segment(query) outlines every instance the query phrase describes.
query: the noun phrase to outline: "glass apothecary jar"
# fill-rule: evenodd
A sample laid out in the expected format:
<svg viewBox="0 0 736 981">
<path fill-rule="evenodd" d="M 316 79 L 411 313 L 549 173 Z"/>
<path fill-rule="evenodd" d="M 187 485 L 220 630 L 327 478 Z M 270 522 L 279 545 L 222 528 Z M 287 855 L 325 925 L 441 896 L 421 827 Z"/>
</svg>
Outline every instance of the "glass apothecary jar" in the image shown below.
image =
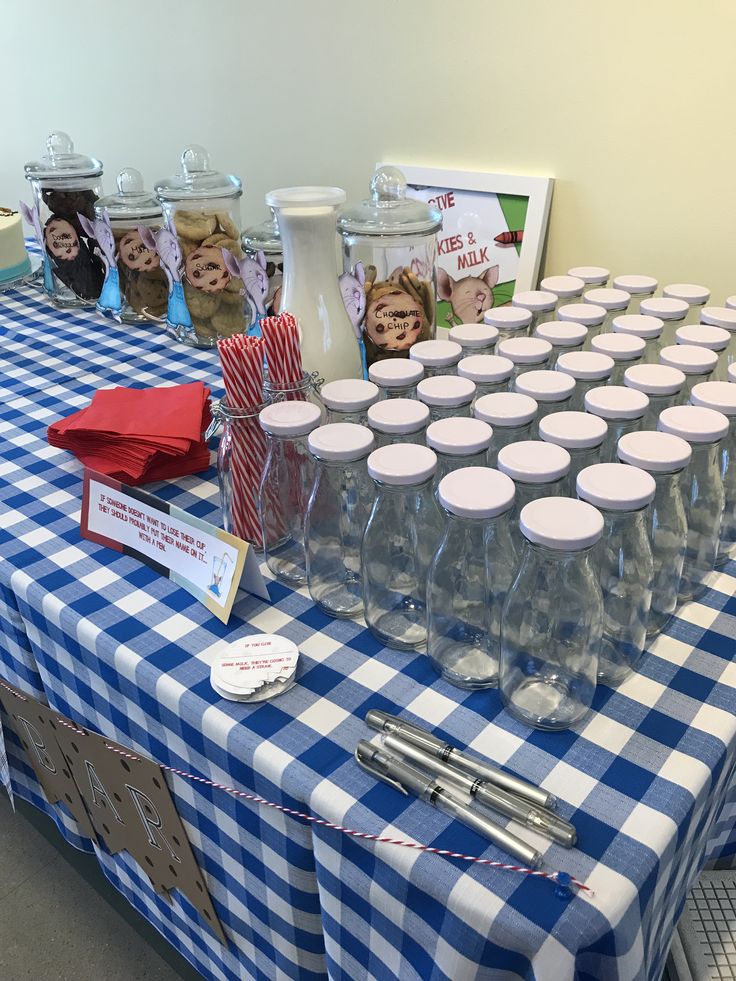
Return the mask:
<svg viewBox="0 0 736 981">
<path fill-rule="evenodd" d="M 260 224 L 246 228 L 241 237 L 241 242 L 245 256 L 260 263 L 260 253 L 265 259 L 265 270 L 268 281 L 268 290 L 263 304 L 266 316 L 277 315 L 280 311 L 284 264 L 283 249 L 277 222 L 272 210 L 270 217 Z"/>
</svg>

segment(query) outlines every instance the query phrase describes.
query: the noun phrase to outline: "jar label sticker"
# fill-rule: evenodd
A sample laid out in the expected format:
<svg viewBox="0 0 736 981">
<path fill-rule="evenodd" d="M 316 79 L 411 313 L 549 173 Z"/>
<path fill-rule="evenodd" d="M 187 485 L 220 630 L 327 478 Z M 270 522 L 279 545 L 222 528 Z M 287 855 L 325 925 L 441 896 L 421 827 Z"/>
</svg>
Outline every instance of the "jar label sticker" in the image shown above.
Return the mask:
<svg viewBox="0 0 736 981">
<path fill-rule="evenodd" d="M 118 248 L 121 261 L 128 269 L 141 272 L 150 272 L 160 268 L 160 259 L 156 252 L 148 248 L 143 242 L 139 233 L 135 228 L 126 232 L 120 240 Z"/>
<path fill-rule="evenodd" d="M 78 235 L 73 225 L 65 218 L 51 217 L 45 226 L 44 237 L 47 250 L 55 259 L 63 261 L 71 261 L 78 257 L 80 250 L 80 243 Z"/>
<path fill-rule="evenodd" d="M 230 280 L 230 274 L 226 266 L 224 257 L 221 249 L 214 246 L 198 246 L 186 257 L 185 266 L 186 278 L 190 285 L 205 293 L 211 294 L 220 293 L 228 284 Z"/>
</svg>

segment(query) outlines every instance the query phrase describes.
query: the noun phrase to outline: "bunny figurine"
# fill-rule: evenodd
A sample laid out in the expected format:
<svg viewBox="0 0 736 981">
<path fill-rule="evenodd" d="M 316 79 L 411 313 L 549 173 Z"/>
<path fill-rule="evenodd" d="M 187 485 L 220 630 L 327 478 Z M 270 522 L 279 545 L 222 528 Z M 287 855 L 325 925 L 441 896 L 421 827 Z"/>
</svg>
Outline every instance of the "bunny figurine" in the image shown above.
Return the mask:
<svg viewBox="0 0 736 981">
<path fill-rule="evenodd" d="M 43 274 L 44 288 L 48 294 L 52 294 L 54 290 L 51 264 L 45 246 L 43 232 L 37 205 L 29 206 L 22 202 L 19 202 L 20 211 L 26 223 L 33 228 L 36 241 L 42 253 Z"/>
<path fill-rule="evenodd" d="M 254 309 L 255 319 L 248 333 L 252 336 L 261 336 L 260 321 L 266 314 L 265 300 L 268 294 L 269 282 L 266 270 L 266 260 L 264 251 L 257 252 L 255 258 L 246 257 L 238 258 L 226 249 L 222 248 L 222 253 L 226 268 L 232 277 L 241 279 L 243 283 L 242 295 L 246 296 Z"/>
<path fill-rule="evenodd" d="M 177 335 L 194 329 L 184 294 L 182 279 L 182 252 L 173 223 L 169 219 L 164 226 L 155 233 L 149 228 L 139 224 L 138 229 L 143 244 L 158 255 L 169 285 L 169 292 L 167 314 L 167 326 Z"/>
<path fill-rule="evenodd" d="M 76 214 L 81 226 L 89 238 L 96 241 L 101 251 L 105 272 L 104 282 L 96 306 L 97 310 L 103 313 L 111 313 L 119 323 L 122 305 L 117 264 L 117 251 L 107 209 L 106 208 L 92 220 L 80 213 Z"/>
</svg>

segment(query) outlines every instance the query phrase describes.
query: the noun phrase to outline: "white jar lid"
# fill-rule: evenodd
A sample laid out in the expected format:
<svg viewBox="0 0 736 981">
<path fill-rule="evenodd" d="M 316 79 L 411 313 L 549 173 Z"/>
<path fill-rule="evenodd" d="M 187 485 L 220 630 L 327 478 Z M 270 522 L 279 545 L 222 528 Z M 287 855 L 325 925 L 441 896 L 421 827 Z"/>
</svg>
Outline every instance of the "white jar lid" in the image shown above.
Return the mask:
<svg viewBox="0 0 736 981">
<path fill-rule="evenodd" d="M 591 341 L 591 349 L 597 353 L 604 354 L 612 358 L 614 362 L 635 360 L 644 354 L 646 347 L 646 343 L 643 338 L 632 334 L 620 333 L 606 333 L 594 337 Z"/>
<path fill-rule="evenodd" d="M 463 349 L 483 348 L 493 344 L 497 341 L 499 334 L 498 328 L 492 325 L 484 323 L 480 324 L 462 324 L 454 326 L 449 330 L 450 341 L 460 344 Z"/>
<path fill-rule="evenodd" d="M 626 310 L 630 301 L 630 294 L 624 290 L 612 288 L 600 288 L 591 290 L 585 293 L 583 298 L 584 302 L 600 306 L 607 310 Z"/>
<path fill-rule="evenodd" d="M 658 424 L 659 431 L 679 436 L 690 443 L 711 443 L 721 439 L 728 433 L 729 425 L 727 417 L 719 411 L 699 406 L 689 405 L 679 405 L 664 409 L 660 414 Z"/>
<path fill-rule="evenodd" d="M 560 321 L 548 321 L 540 324 L 535 328 L 534 335 L 547 341 L 554 347 L 575 347 L 583 344 L 587 336 L 587 328 L 579 323 Z"/>
<path fill-rule="evenodd" d="M 725 307 L 730 310 L 736 310 L 736 294 L 728 297 L 725 302 Z"/>
<path fill-rule="evenodd" d="M 417 361 L 425 367 L 443 367 L 456 364 L 462 356 L 463 352 L 461 346 L 453 341 L 437 340 L 429 340 L 415 343 L 410 349 L 409 355 L 411 359 Z"/>
<path fill-rule="evenodd" d="M 370 406 L 367 415 L 369 425 L 376 431 L 389 434 L 405 434 L 417 432 L 422 429 L 428 424 L 430 416 L 429 408 L 425 404 L 418 400 L 403 398 L 382 400 Z"/>
<path fill-rule="evenodd" d="M 485 311 L 484 316 L 484 322 L 485 324 L 494 326 L 499 329 L 510 330 L 522 329 L 528 327 L 531 322 L 531 313 L 526 309 L 509 306 L 502 306 Z"/>
<path fill-rule="evenodd" d="M 628 293 L 633 295 L 640 294 L 652 294 L 657 289 L 658 281 L 654 278 L 646 275 L 630 274 L 616 276 L 613 281 L 614 288 L 624 290 Z"/>
<path fill-rule="evenodd" d="M 352 412 L 364 410 L 377 400 L 380 394 L 378 386 L 371 381 L 360 379 L 340 379 L 324 384 L 320 390 L 320 397 L 327 409 L 345 412 Z"/>
<path fill-rule="evenodd" d="M 438 488 L 438 497 L 444 508 L 453 514 L 462 517 L 485 519 L 496 517 L 506 512 L 512 507 L 515 496 L 515 487 L 513 481 L 506 475 L 497 470 L 485 467 L 467 467 L 449 473 L 440 482 Z"/>
<path fill-rule="evenodd" d="M 665 346 L 660 352 L 660 362 L 664 365 L 680 369 L 684 374 L 704 374 L 714 370 L 718 362 L 718 356 L 716 352 L 696 345 L 680 344 Z"/>
<path fill-rule="evenodd" d="M 689 306 L 687 302 L 678 299 L 663 297 L 653 297 L 642 300 L 640 304 L 640 314 L 645 315 L 653 316 L 665 321 L 677 321 L 682 320 L 686 317 L 689 310 Z"/>
<path fill-rule="evenodd" d="M 524 364 L 541 363 L 547 360 L 551 354 L 553 348 L 549 342 L 537 337 L 521 337 L 517 338 L 508 338 L 500 342 L 497 349 L 498 354 L 509 359 L 515 364 Z"/>
<path fill-rule="evenodd" d="M 556 313 L 560 321 L 569 321 L 581 324 L 587 327 L 592 327 L 600 325 L 606 317 L 606 310 L 603 306 L 594 304 L 591 302 L 582 302 L 580 303 L 567 304 L 560 307 Z"/>
<path fill-rule="evenodd" d="M 424 379 L 417 385 L 417 396 L 424 404 L 435 406 L 457 406 L 471 402 L 475 394 L 476 386 L 470 379 L 458 376 L 437 376 Z"/>
<path fill-rule="evenodd" d="M 662 432 L 640 431 L 623 435 L 618 442 L 618 458 L 628 464 L 639 467 L 651 473 L 672 473 L 683 469 L 691 462 L 692 450 L 688 442 L 677 436 Z"/>
<path fill-rule="evenodd" d="M 321 412 L 320 407 L 310 402 L 292 401 L 274 403 L 265 407 L 259 414 L 259 421 L 262 429 L 267 433 L 280 436 L 298 436 L 307 435 L 321 423 Z"/>
<path fill-rule="evenodd" d="M 634 389 L 616 385 L 608 385 L 591 389 L 585 395 L 584 402 L 586 411 L 607 420 L 636 419 L 643 416 L 649 406 L 649 398 L 645 393 Z"/>
<path fill-rule="evenodd" d="M 542 279 L 541 285 L 542 290 L 553 293 L 560 298 L 576 297 L 581 295 L 586 285 L 584 281 L 578 277 L 567 275 L 554 275 Z"/>
<path fill-rule="evenodd" d="M 512 375 L 514 364 L 508 358 L 495 355 L 471 355 L 464 358 L 458 363 L 457 370 L 459 376 L 469 379 L 475 383 L 494 383 L 506 381 Z"/>
<path fill-rule="evenodd" d="M 675 334 L 677 344 L 692 345 L 703 347 L 716 352 L 722 351 L 728 346 L 731 336 L 729 332 L 722 328 L 705 324 L 691 324 L 678 327 Z"/>
<path fill-rule="evenodd" d="M 450 417 L 432 422 L 427 429 L 426 440 L 428 446 L 437 452 L 453 456 L 464 456 L 480 453 L 488 449 L 491 443 L 493 432 L 491 426 L 477 418 Z"/>
<path fill-rule="evenodd" d="M 736 308 L 731 308 L 729 301 L 736 300 L 736 297 L 731 297 L 727 301 L 727 306 L 723 307 L 713 306 L 704 306 L 700 312 L 700 318 L 702 323 L 717 326 L 728 330 L 732 332 L 736 330 Z"/>
<path fill-rule="evenodd" d="M 646 340 L 657 338 L 661 335 L 664 325 L 664 321 L 657 317 L 640 314 L 626 314 L 614 318 L 612 324 L 614 332 L 626 333 L 641 337 Z"/>
<path fill-rule="evenodd" d="M 427 481 L 435 473 L 437 462 L 436 453 L 427 447 L 414 444 L 392 444 L 373 451 L 368 458 L 367 466 L 369 474 L 375 481 L 394 486 L 409 486 Z"/>
<path fill-rule="evenodd" d="M 542 440 L 569 449 L 581 449 L 594 448 L 602 443 L 608 431 L 608 427 L 603 418 L 586 412 L 574 411 L 563 411 L 550 414 L 539 421 L 539 434 Z"/>
<path fill-rule="evenodd" d="M 709 301 L 711 294 L 708 288 L 694 284 L 686 283 L 675 283 L 664 287 L 662 293 L 663 297 L 678 299 L 685 301 L 690 305 L 700 304 L 704 304 Z"/>
<path fill-rule="evenodd" d="M 712 381 L 699 383 L 694 386 L 691 392 L 690 401 L 692 405 L 706 407 L 720 412 L 729 417 L 736 415 L 736 386 L 731 382 Z"/>
<path fill-rule="evenodd" d="M 554 403 L 570 398 L 575 388 L 575 380 L 567 374 L 550 370 L 535 370 L 522 373 L 515 381 L 514 388 L 516 392 L 530 397 L 539 403 Z"/>
<path fill-rule="evenodd" d="M 422 379 L 424 373 L 423 366 L 418 362 L 405 358 L 394 358 L 376 361 L 368 368 L 369 380 L 382 388 L 388 389 L 414 385 Z"/>
<path fill-rule="evenodd" d="M 736 363 L 733 363 L 728 366 L 727 371 L 728 379 L 730 383 L 736 383 Z"/>
<path fill-rule="evenodd" d="M 532 398 L 523 394 L 508 392 L 498 392 L 483 396 L 476 401 L 473 410 L 475 417 L 482 420 L 495 427 L 508 428 L 527 425 L 535 418 L 538 410 L 537 402 Z"/>
<path fill-rule="evenodd" d="M 497 468 L 516 481 L 533 484 L 548 483 L 561 479 L 569 472 L 571 461 L 568 451 L 561 446 L 536 440 L 525 440 L 507 445 L 499 450 Z"/>
<path fill-rule="evenodd" d="M 625 386 L 645 393 L 650 396 L 675 395 L 681 390 L 686 380 L 684 373 L 678 369 L 669 366 L 656 364 L 639 364 L 626 369 L 624 376 L 624 382 Z"/>
<path fill-rule="evenodd" d="M 566 551 L 580 550 L 594 545 L 601 537 L 604 526 L 603 517 L 597 509 L 586 502 L 567 497 L 548 497 L 532 501 L 523 508 L 520 515 L 520 531 L 531 542 L 555 550 Z"/>
<path fill-rule="evenodd" d="M 570 352 L 560 355 L 557 362 L 556 369 L 570 375 L 574 378 L 580 380 L 601 380 L 609 377 L 614 367 L 614 361 L 610 356 L 592 352 Z"/>
<path fill-rule="evenodd" d="M 557 296 L 553 293 L 543 290 L 529 290 L 515 293 L 512 299 L 513 306 L 525 308 L 530 311 L 537 312 L 551 311 L 555 308 L 557 301 Z"/>
<path fill-rule="evenodd" d="M 587 285 L 599 285 L 607 283 L 610 276 L 610 270 L 604 267 L 594 266 L 577 266 L 568 270 L 568 275 L 582 280 Z"/>
<path fill-rule="evenodd" d="M 372 432 L 367 427 L 352 423 L 334 423 L 318 427 L 309 434 L 308 441 L 308 446 L 311 452 L 319 459 L 331 461 L 351 461 L 358 460 L 366 456 L 374 448 L 375 440 Z"/>
<path fill-rule="evenodd" d="M 577 477 L 576 488 L 579 498 L 601 509 L 615 511 L 639 510 L 652 502 L 656 491 L 655 481 L 649 473 L 635 466 L 609 462 L 592 465 L 581 470 Z"/>
</svg>

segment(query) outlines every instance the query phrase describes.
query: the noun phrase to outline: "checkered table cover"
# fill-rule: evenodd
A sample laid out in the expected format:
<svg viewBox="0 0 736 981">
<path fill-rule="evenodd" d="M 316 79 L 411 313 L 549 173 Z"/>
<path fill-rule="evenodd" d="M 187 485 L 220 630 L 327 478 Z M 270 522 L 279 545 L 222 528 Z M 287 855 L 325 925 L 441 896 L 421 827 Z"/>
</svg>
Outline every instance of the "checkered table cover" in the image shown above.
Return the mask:
<svg viewBox="0 0 736 981">
<path fill-rule="evenodd" d="M 596 895 L 559 900 L 549 882 L 398 847 L 365 842 L 252 805 L 213 788 L 173 776 L 171 790 L 232 946 L 223 950 L 179 895 L 167 906 L 128 855 L 97 854 L 109 878 L 207 978 L 463 979 L 487 977 L 602 980 L 660 977 L 672 929 L 689 887 L 706 861 L 736 853 L 734 765 L 736 669 L 733 664 L 736 564 L 729 564 L 700 603 L 688 605 L 653 645 L 638 672 L 615 691 L 599 685 L 592 715 L 575 732 L 531 732 L 501 710 L 497 692 L 461 692 L 438 679 L 425 656 L 383 650 L 361 623 L 331 620 L 316 609 L 305 592 L 270 583 L 271 605 L 242 594 L 227 628 L 179 588 L 134 560 L 79 538 L 81 468 L 71 455 L 46 444 L 46 425 L 86 403 L 97 388 L 118 384 L 144 386 L 204 378 L 219 395 L 215 354 L 171 344 L 155 327 L 122 327 L 91 311 L 55 312 L 30 288 L 0 298 L 0 654 L 2 674 L 76 720 L 168 764 L 349 826 L 506 861 L 507 857 L 456 821 L 369 778 L 351 759 L 357 740 L 371 735 L 362 719 L 371 707 L 404 714 L 509 767 L 558 795 L 560 812 L 577 826 L 581 846 L 569 852 L 532 835 L 551 868 L 567 870 L 593 887 Z M 302 654 L 298 686 L 271 703 L 251 707 L 219 699 L 209 685 L 209 664 L 226 641 L 258 631 L 279 632 L 296 642 Z M 208 521 L 219 522 L 215 472 L 151 489 Z M 5 727 L 15 792 L 45 805 Z M 67 815 L 55 818 L 68 838 L 76 834 Z"/>
</svg>

